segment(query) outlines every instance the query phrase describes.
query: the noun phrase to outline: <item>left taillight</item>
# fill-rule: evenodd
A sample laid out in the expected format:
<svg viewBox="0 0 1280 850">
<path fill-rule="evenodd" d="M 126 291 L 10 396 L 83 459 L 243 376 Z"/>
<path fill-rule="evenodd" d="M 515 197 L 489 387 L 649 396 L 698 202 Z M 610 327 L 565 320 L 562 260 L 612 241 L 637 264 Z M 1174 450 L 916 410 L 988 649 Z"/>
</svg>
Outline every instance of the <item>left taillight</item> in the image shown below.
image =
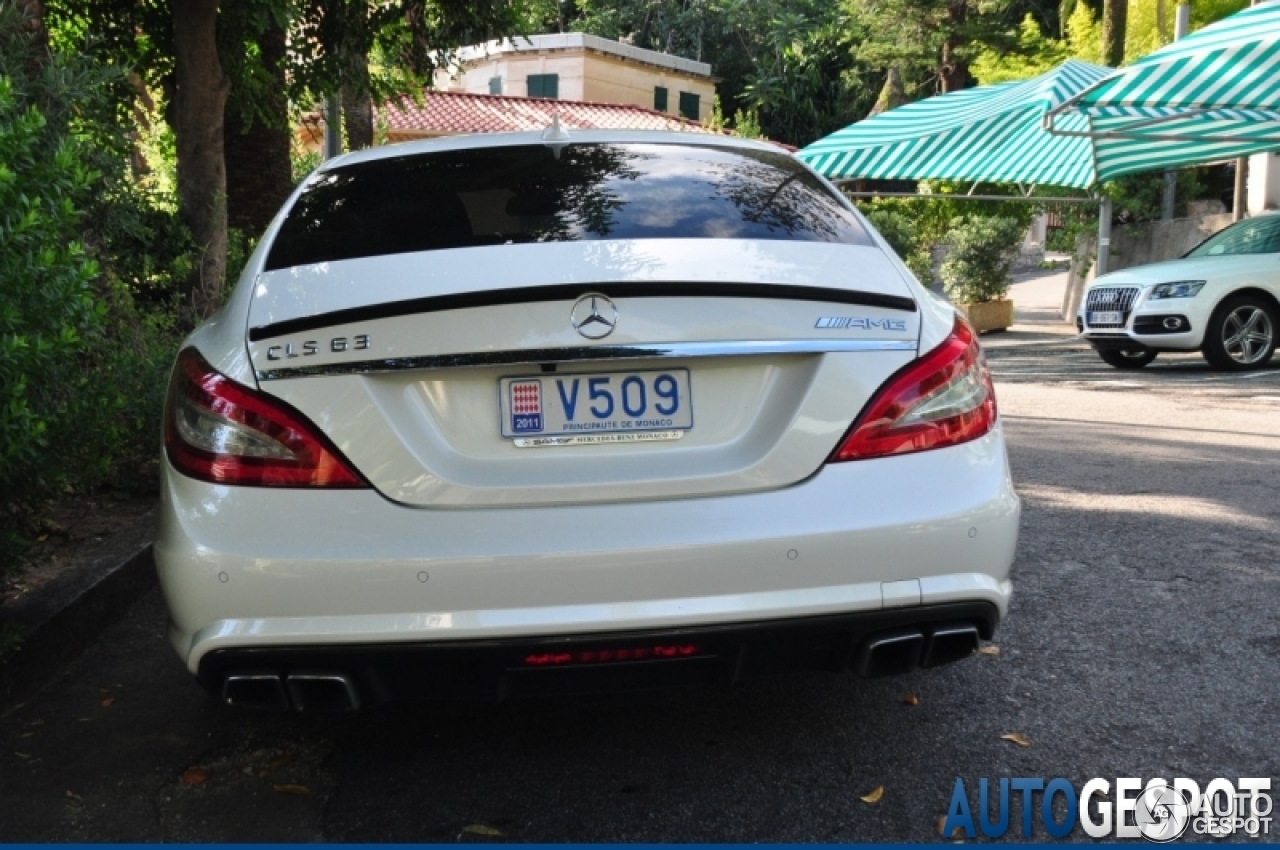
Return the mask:
<svg viewBox="0 0 1280 850">
<path fill-rule="evenodd" d="M 252 486 L 339 488 L 363 488 L 368 486 L 332 444 L 300 413 L 278 400 L 237 383 L 212 368 L 193 348 L 181 351 L 173 373 L 166 402 L 164 435 L 167 457 L 175 469 L 195 479 L 220 484 Z"/>
<path fill-rule="evenodd" d="M 958 317 L 951 333 L 938 347 L 892 376 L 879 390 L 859 416 L 828 462 L 848 461 L 911 453 L 955 445 L 976 439 L 986 434 L 995 426 L 997 415 L 994 391 L 990 375 L 974 332 L 963 319 Z"/>
</svg>

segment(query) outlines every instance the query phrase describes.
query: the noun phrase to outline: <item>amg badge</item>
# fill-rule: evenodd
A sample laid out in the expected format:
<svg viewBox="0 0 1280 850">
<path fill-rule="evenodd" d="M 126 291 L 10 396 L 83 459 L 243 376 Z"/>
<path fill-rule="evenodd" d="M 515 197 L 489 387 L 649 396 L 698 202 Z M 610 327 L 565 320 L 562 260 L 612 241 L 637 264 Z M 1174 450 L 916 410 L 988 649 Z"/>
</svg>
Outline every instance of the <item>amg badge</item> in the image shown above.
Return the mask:
<svg viewBox="0 0 1280 850">
<path fill-rule="evenodd" d="M 842 329 L 847 328 L 873 330 L 878 329 L 897 331 L 906 331 L 906 320 L 898 319 L 881 319 L 852 316 L 819 317 L 814 328 L 831 329 Z"/>
</svg>

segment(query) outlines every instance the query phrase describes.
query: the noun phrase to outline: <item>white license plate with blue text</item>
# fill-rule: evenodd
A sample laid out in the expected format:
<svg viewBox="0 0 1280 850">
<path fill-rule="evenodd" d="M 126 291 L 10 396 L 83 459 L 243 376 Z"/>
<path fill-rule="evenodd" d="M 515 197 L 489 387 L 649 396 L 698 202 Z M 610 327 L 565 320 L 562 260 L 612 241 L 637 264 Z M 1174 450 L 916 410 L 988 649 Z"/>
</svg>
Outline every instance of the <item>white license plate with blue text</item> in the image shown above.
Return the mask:
<svg viewBox="0 0 1280 850">
<path fill-rule="evenodd" d="M 646 442 L 679 439 L 694 425 L 689 373 L 687 368 L 608 373 L 552 374 L 500 379 L 501 436 L 513 440 L 518 447 Z"/>
<path fill-rule="evenodd" d="M 1089 325 L 1100 325 L 1104 324 L 1113 325 L 1123 324 L 1123 316 L 1122 312 L 1108 311 L 1102 312 L 1093 312 L 1089 314 Z"/>
</svg>

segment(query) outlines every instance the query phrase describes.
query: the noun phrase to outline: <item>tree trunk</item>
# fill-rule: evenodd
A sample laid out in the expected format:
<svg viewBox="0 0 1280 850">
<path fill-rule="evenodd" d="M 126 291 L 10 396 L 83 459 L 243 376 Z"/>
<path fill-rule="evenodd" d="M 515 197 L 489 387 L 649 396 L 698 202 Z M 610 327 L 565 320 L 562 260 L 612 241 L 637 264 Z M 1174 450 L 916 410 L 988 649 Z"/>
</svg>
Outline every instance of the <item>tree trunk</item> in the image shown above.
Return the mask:
<svg viewBox="0 0 1280 850">
<path fill-rule="evenodd" d="M 36 77 L 47 63 L 50 55 L 48 35 L 44 22 L 44 3 L 40 0 L 17 0 L 16 7 L 23 21 L 22 28 L 29 34 L 32 42 L 25 71 L 32 78 Z"/>
<path fill-rule="evenodd" d="M 361 84 L 353 81 L 347 74 L 360 75 L 367 81 L 368 73 L 367 57 L 357 53 L 345 57 L 344 81 L 340 98 L 348 150 L 358 150 L 372 147 L 374 140 L 374 128 L 372 103 L 369 95 L 367 83 Z"/>
<path fill-rule="evenodd" d="M 223 131 L 225 106 L 229 88 L 217 51 L 217 0 L 171 0 L 175 64 L 175 88 L 171 114 L 176 143 L 179 215 L 191 231 L 199 256 L 191 277 L 182 284 L 182 296 L 194 319 L 206 318 L 219 306 L 222 296 L 227 250 L 226 181 Z"/>
<path fill-rule="evenodd" d="M 1124 64 L 1127 16 L 1127 0 L 1104 0 L 1102 20 L 1103 63 L 1114 68 Z"/>
<path fill-rule="evenodd" d="M 883 112 L 894 109 L 906 103 L 907 99 L 905 88 L 900 72 L 896 66 L 890 66 L 887 73 L 886 80 L 874 105 L 866 117 L 872 117 Z"/>
<path fill-rule="evenodd" d="M 373 111 L 371 102 L 368 57 L 369 48 L 368 29 L 368 11 L 365 0 L 356 0 L 349 4 L 346 30 L 340 49 L 342 83 L 340 93 L 341 106 L 348 150 L 358 150 L 372 147 L 374 139 Z"/>
<path fill-rule="evenodd" d="M 941 92 L 945 93 L 957 91 L 967 87 L 969 83 L 968 61 L 960 56 L 960 49 L 965 46 L 964 38 L 958 34 L 966 22 L 967 8 L 965 1 L 948 4 L 946 12 L 947 32 L 950 33 L 943 44 L 942 58 L 939 76 Z"/>
<path fill-rule="evenodd" d="M 263 64 L 274 83 L 269 90 L 258 93 L 254 111 L 236 101 L 237 95 L 234 91 L 226 109 L 224 135 L 226 171 L 228 225 L 251 237 L 260 237 L 293 189 L 290 131 L 286 90 L 285 63 L 287 45 L 285 29 L 272 26 L 257 38 Z"/>
</svg>

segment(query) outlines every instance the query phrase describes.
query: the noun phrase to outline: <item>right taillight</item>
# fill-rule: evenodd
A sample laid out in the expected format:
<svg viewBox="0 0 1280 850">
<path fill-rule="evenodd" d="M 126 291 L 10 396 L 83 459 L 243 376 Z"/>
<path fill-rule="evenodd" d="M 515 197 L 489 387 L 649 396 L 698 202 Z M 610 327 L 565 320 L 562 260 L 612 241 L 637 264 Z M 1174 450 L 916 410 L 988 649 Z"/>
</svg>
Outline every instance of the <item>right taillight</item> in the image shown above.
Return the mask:
<svg viewBox="0 0 1280 850">
<path fill-rule="evenodd" d="M 988 433 L 996 422 L 996 404 L 991 378 L 974 333 L 967 323 L 958 318 L 952 332 L 941 345 L 897 373 L 882 386 L 858 417 L 828 461 L 836 462 L 904 454 L 955 445 L 976 439 Z"/>
<path fill-rule="evenodd" d="M 165 414 L 165 448 L 170 463 L 181 473 L 205 482 L 244 486 L 358 488 L 368 486 L 333 445 L 301 413 L 277 399 L 237 383 L 212 368 L 194 349 L 186 349 L 179 354 L 169 389 Z"/>
</svg>

